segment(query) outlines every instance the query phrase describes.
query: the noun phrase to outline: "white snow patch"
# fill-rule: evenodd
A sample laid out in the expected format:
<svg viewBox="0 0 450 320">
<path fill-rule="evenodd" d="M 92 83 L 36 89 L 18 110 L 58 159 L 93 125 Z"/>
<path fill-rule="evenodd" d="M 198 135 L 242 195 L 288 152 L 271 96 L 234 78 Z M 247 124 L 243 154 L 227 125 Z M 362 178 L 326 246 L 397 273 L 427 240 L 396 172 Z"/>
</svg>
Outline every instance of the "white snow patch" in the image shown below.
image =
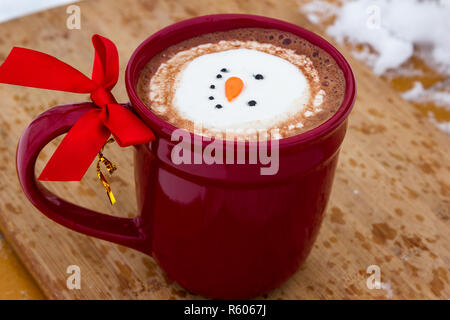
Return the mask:
<svg viewBox="0 0 450 320">
<path fill-rule="evenodd" d="M 386 291 L 386 298 L 388 299 L 392 299 L 393 297 L 393 291 L 391 287 L 391 284 L 389 283 L 381 282 L 381 289 Z"/>
<path fill-rule="evenodd" d="M 29 14 L 40 11 L 63 5 L 65 5 L 76 2 L 79 0 L 0 0 L 0 22 L 3 22 Z"/>
<path fill-rule="evenodd" d="M 437 107 L 450 108 L 450 44 L 449 38 L 450 24 L 450 0 L 350 0 L 346 1 L 340 0 L 335 5 L 322 0 L 313 1 L 299 7 L 312 23 L 321 23 L 334 18 L 333 22 L 326 30 L 327 34 L 334 38 L 339 44 L 350 43 L 359 47 L 351 52 L 356 58 L 366 63 L 378 75 L 382 74 L 390 78 L 398 76 L 420 76 L 423 72 L 405 64 L 413 55 L 420 58 L 439 73 L 449 76 L 446 80 L 439 83 L 430 88 L 425 89 L 420 82 L 416 82 L 411 90 L 402 94 L 406 100 L 422 103 L 433 102 Z M 450 122 L 438 122 L 430 112 L 430 119 L 435 125 L 446 133 L 450 134 Z"/>
<path fill-rule="evenodd" d="M 448 41 L 448 32 L 450 28 L 450 1 L 431 1 L 409 0 L 398 1 L 388 0 L 355 0 L 344 2 L 342 6 L 327 4 L 323 1 L 315 1 L 300 8 L 312 22 L 317 23 L 327 19 L 331 16 L 336 16 L 336 21 L 325 31 L 339 43 L 350 42 L 350 43 L 368 45 L 374 50 L 376 54 L 370 54 L 366 48 L 358 56 L 369 64 L 375 73 L 380 75 L 392 68 L 397 68 L 409 59 L 413 54 L 415 46 L 427 48 L 431 51 L 427 62 L 435 66 L 442 72 L 450 75 L 450 41 Z"/>
<path fill-rule="evenodd" d="M 405 99 L 409 101 L 424 102 L 433 102 L 437 105 L 443 107 L 450 106 L 450 92 L 446 91 L 440 91 L 440 86 L 427 89 L 424 88 L 421 82 L 415 81 L 413 88 L 403 93 L 402 96 Z"/>
</svg>

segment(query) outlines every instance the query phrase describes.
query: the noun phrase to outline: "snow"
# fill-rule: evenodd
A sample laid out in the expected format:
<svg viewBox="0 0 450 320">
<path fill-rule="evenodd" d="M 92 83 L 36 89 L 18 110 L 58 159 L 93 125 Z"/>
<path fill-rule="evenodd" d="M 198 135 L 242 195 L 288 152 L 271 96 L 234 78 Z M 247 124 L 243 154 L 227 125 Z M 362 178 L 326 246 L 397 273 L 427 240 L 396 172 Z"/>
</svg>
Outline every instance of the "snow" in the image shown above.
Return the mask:
<svg viewBox="0 0 450 320">
<path fill-rule="evenodd" d="M 445 106 L 450 105 L 450 92 L 444 91 L 439 91 L 432 87 L 428 89 L 424 88 L 421 82 L 415 81 L 413 88 L 407 91 L 402 94 L 403 98 L 410 101 L 423 102 L 427 102 L 432 101 L 441 106 Z"/>
<path fill-rule="evenodd" d="M 381 282 L 381 289 L 386 291 L 386 299 L 392 299 L 393 297 L 393 291 L 390 283 L 389 282 L 385 283 L 386 282 Z"/>
<path fill-rule="evenodd" d="M 370 66 L 375 74 L 387 76 L 412 76 L 421 74 L 421 70 L 416 70 L 406 67 L 405 63 L 414 55 L 422 59 L 429 66 L 444 76 L 448 76 L 446 80 L 436 84 L 430 88 L 424 88 L 420 82 L 416 82 L 411 90 L 402 94 L 406 100 L 422 103 L 432 102 L 439 107 L 450 109 L 450 0 L 352 0 L 331 2 L 320 0 L 312 0 L 306 4 L 301 5 L 300 9 L 312 23 L 332 22 L 325 31 L 340 44 L 351 43 L 356 49 L 351 52 L 355 57 Z M 450 122 L 438 122 L 430 111 L 430 120 L 444 131 L 450 134 Z"/>
<path fill-rule="evenodd" d="M 438 106 L 447 107 L 445 106 L 450 106 L 450 91 L 440 91 L 441 87 L 445 85 L 439 84 L 436 86 L 426 89 L 423 87 L 422 83 L 415 81 L 413 88 L 403 93 L 402 96 L 406 100 L 420 103 L 433 102 Z M 437 127 L 448 134 L 450 134 L 450 122 L 437 122 L 434 117 L 432 113 L 429 114 L 430 121 L 434 123 Z"/>
<path fill-rule="evenodd" d="M 450 74 L 450 43 L 448 33 L 450 29 L 450 1 L 430 1 L 408 0 L 399 1 L 387 0 L 356 0 L 343 2 L 342 7 L 321 1 L 315 1 L 301 7 L 302 10 L 312 22 L 317 23 L 328 18 L 332 15 L 336 15 L 336 21 L 325 31 L 339 43 L 342 44 L 346 41 L 356 44 L 366 44 L 376 51 L 376 55 L 370 54 L 367 49 L 360 53 L 361 58 L 367 57 L 371 66 L 376 74 L 381 75 L 389 69 L 399 67 L 413 55 L 415 46 L 421 46 L 431 49 L 430 58 L 428 62 L 446 74 Z"/>
<path fill-rule="evenodd" d="M 72 3 L 77 1 L 71 0 L 0 0 L 0 23 L 8 20 L 16 18 L 39 11 L 66 4 Z"/>
</svg>

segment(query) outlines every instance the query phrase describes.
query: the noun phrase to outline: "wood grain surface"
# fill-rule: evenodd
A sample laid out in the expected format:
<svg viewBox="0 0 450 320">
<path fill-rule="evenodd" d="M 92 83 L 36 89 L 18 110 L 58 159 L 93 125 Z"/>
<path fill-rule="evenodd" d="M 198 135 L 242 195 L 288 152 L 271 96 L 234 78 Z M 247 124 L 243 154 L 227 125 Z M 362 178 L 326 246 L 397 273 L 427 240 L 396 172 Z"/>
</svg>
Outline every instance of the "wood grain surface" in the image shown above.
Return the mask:
<svg viewBox="0 0 450 320">
<path fill-rule="evenodd" d="M 332 195 L 319 236 L 307 261 L 295 275 L 280 287 L 261 298 L 274 299 L 450 299 L 450 138 L 439 131 L 386 84 L 342 49 L 354 69 L 358 85 L 358 99 L 350 118 L 348 134 L 343 145 Z M 88 100 L 88 96 L 4 85 L 0 85 L 0 228 L 47 296 L 53 299 L 157 299 L 203 298 L 187 292 L 175 283 L 169 281 L 152 258 L 130 249 L 75 233 L 58 225 L 45 217 L 30 204 L 22 192 L 15 173 L 15 149 L 19 138 L 28 123 L 41 112 L 57 104 Z M 162 27 L 187 18 L 210 13 L 251 13 L 271 16 L 292 22 L 322 34 L 299 13 L 295 1 L 254 0 L 130 1 L 91 0 L 79 3 L 82 18 L 81 30 L 67 30 L 65 7 L 50 10 L 0 25 L 0 63 L 5 59 L 13 45 L 22 46 L 52 54 L 89 75 L 92 67 L 93 53 L 90 38 L 93 33 L 99 33 L 113 40 L 118 46 L 121 65 L 121 77 L 113 92 L 120 102 L 127 100 L 123 78 L 126 62 L 140 42 Z M 78 204 L 117 216 L 134 217 L 136 210 L 131 148 L 121 149 L 114 145 L 106 147 L 105 154 L 120 167 L 111 181 L 118 202 L 113 208 L 109 205 L 92 165 L 82 182 L 53 182 L 44 184 L 58 195 Z M 66 286 L 66 268 L 70 265 L 80 265 L 82 279 L 81 290 L 68 290 Z M 368 289 L 366 268 L 371 264 L 381 267 L 381 289 Z M 60 140 L 59 138 L 44 149 L 37 164 L 36 172 L 40 172 Z"/>
</svg>

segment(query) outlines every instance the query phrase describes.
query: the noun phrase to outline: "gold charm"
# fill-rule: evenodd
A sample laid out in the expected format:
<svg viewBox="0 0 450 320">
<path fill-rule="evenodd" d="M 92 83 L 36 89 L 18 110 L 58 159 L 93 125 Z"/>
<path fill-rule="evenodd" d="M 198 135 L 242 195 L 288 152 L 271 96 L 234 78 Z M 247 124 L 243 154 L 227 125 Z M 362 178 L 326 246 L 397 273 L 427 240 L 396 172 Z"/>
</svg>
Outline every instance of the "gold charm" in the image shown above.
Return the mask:
<svg viewBox="0 0 450 320">
<path fill-rule="evenodd" d="M 97 167 L 97 175 L 99 179 L 102 183 L 105 189 L 107 195 L 111 204 L 113 205 L 116 201 L 109 184 L 102 172 L 101 173 L 100 163 L 104 164 L 109 174 L 112 175 L 112 174 L 117 168 L 114 164 L 107 159 L 103 154 L 103 150 L 104 148 L 107 144 L 115 142 L 114 138 L 109 138 L 98 154 Z"/>
</svg>

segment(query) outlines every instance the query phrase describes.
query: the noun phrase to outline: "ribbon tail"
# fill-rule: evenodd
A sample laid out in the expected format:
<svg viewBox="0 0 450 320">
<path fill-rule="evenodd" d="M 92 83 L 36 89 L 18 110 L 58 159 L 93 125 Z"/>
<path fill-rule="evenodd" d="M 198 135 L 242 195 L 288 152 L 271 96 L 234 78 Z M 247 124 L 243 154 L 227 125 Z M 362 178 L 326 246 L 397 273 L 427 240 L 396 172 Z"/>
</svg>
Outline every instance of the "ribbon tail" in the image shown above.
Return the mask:
<svg viewBox="0 0 450 320">
<path fill-rule="evenodd" d="M 119 104 L 108 104 L 102 111 L 103 124 L 109 129 L 120 146 L 123 147 L 134 145 L 147 143 L 155 139 L 153 132 L 144 124 L 145 123 L 130 111 Z"/>
<path fill-rule="evenodd" d="M 101 110 L 95 109 L 88 112 L 81 117 L 70 130 L 53 154 L 38 179 L 45 181 L 80 181 L 100 150 L 109 138 L 110 134 L 109 130 L 103 125 L 100 115 Z"/>
<path fill-rule="evenodd" d="M 0 83 L 4 83 L 23 86 L 55 90 L 79 93 L 87 93 L 91 92 L 96 88 L 96 84 L 90 79 L 80 72 L 69 65 L 47 54 L 32 50 L 18 47 L 14 47 L 11 51 L 9 55 L 0 67 Z"/>
</svg>

